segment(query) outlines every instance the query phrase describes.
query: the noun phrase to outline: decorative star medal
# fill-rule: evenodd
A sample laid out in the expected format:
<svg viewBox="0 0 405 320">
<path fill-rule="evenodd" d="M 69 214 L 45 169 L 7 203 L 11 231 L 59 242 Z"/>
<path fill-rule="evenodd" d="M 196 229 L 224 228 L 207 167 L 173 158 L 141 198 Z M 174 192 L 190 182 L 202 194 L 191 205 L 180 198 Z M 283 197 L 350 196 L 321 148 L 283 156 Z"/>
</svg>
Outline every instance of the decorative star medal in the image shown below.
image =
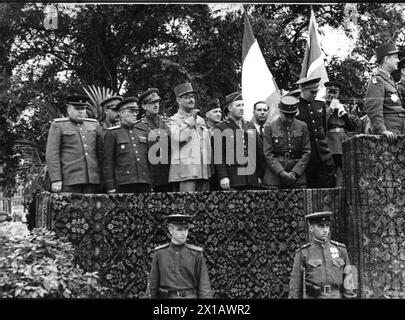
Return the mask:
<svg viewBox="0 0 405 320">
<path fill-rule="evenodd" d="M 395 94 L 391 94 L 391 99 L 393 102 L 397 102 L 398 100 L 398 96 Z"/>
<path fill-rule="evenodd" d="M 331 247 L 330 250 L 332 258 L 334 258 L 334 259 L 339 257 L 339 252 L 337 248 L 335 247 Z"/>
</svg>

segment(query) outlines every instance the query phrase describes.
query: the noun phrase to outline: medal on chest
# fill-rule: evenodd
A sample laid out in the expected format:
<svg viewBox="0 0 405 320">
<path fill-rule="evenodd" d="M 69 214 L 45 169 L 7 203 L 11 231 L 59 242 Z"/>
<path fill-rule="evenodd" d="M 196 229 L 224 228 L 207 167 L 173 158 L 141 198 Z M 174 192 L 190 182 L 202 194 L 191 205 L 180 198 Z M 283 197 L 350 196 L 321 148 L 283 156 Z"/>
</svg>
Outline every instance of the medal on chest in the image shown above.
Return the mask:
<svg viewBox="0 0 405 320">
<path fill-rule="evenodd" d="M 125 145 L 123 143 L 121 146 L 121 149 L 125 149 Z"/>
<path fill-rule="evenodd" d="M 330 252 L 333 259 L 335 259 L 339 257 L 339 250 L 335 247 L 330 247 Z"/>
<path fill-rule="evenodd" d="M 397 102 L 399 100 L 398 95 L 394 94 L 391 94 L 391 99 L 393 102 Z"/>
</svg>

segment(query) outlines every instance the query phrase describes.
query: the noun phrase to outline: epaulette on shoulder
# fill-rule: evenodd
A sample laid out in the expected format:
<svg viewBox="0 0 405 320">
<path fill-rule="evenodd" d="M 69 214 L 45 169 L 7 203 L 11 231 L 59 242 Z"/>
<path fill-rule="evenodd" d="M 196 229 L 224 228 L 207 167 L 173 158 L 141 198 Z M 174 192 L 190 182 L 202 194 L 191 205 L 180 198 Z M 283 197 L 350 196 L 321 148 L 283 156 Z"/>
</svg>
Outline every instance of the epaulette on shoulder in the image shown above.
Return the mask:
<svg viewBox="0 0 405 320">
<path fill-rule="evenodd" d="M 107 129 L 108 130 L 112 130 L 117 129 L 122 127 L 119 125 L 116 126 L 114 126 Z"/>
<path fill-rule="evenodd" d="M 155 246 L 155 251 L 157 251 L 164 248 L 168 247 L 170 244 L 171 243 L 165 243 L 167 244 L 160 245 L 156 247 Z"/>
<path fill-rule="evenodd" d="M 305 244 L 296 250 L 297 253 L 306 248 L 310 246 L 311 244 L 312 243 L 309 243 Z"/>
<path fill-rule="evenodd" d="M 93 122 L 99 122 L 95 119 L 91 118 L 86 118 L 83 120 Z"/>
<path fill-rule="evenodd" d="M 58 118 L 54 119 L 54 122 L 64 122 L 69 120 L 69 118 L 65 117 L 67 118 Z"/>
<path fill-rule="evenodd" d="M 186 246 L 187 248 L 201 252 L 203 251 L 203 248 L 201 247 L 190 244 L 186 244 Z"/>
<path fill-rule="evenodd" d="M 339 246 L 345 248 L 346 248 L 346 245 L 342 243 L 332 240 L 330 240 L 331 243 L 337 246 Z"/>
</svg>

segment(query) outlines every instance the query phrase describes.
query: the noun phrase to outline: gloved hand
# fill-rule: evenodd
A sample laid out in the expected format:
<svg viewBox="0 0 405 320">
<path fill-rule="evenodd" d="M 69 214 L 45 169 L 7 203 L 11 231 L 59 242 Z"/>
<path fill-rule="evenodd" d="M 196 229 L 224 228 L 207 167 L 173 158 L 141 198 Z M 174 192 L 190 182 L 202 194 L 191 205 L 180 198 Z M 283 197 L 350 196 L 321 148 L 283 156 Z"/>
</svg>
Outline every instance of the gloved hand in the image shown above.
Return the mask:
<svg viewBox="0 0 405 320">
<path fill-rule="evenodd" d="M 287 185 L 291 185 L 296 182 L 296 178 L 295 177 L 292 173 L 284 171 L 283 170 L 280 174 L 280 177 L 283 183 Z"/>
</svg>

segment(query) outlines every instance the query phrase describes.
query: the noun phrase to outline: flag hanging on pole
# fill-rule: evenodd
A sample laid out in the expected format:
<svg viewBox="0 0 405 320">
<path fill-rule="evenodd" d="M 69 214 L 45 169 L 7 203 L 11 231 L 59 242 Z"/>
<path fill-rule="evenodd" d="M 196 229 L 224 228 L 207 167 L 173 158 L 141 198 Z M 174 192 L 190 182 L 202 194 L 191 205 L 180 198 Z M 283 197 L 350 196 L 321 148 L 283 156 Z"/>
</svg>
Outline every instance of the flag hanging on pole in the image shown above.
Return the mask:
<svg viewBox="0 0 405 320">
<path fill-rule="evenodd" d="M 319 84 L 319 90 L 317 98 L 322 100 L 325 95 L 325 90 L 324 83 L 329 81 L 324 61 L 324 55 L 321 49 L 319 38 L 318 30 L 313 9 L 311 7 L 311 14 L 308 32 L 308 39 L 301 71 L 300 78 L 311 77 L 321 77 Z"/>
<path fill-rule="evenodd" d="M 242 94 L 244 102 L 244 116 L 245 120 L 250 121 L 253 116 L 253 111 L 254 103 L 261 101 L 265 101 L 270 105 L 270 110 L 268 120 L 271 120 L 279 114 L 278 105 L 280 98 L 280 94 L 277 86 L 263 56 L 257 41 L 254 36 L 248 17 L 246 10 L 244 12 L 244 29 L 242 53 Z"/>
</svg>

